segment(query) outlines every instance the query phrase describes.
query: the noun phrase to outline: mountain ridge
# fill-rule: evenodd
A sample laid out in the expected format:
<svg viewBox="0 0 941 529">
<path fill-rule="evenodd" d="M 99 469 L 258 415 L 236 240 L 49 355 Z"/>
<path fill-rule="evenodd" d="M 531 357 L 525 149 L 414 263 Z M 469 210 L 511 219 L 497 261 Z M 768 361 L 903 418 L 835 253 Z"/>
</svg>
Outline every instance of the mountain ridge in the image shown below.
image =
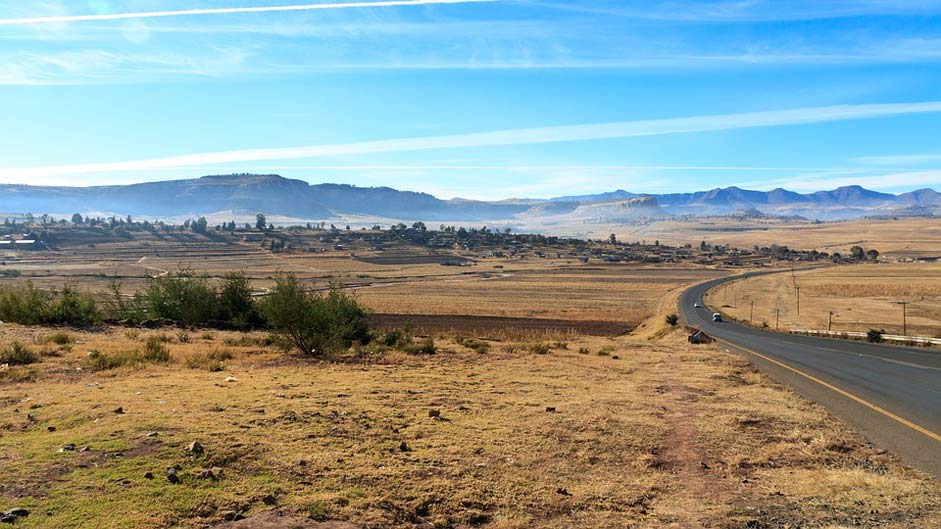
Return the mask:
<svg viewBox="0 0 941 529">
<path fill-rule="evenodd" d="M 686 215 L 700 216 L 727 215 L 744 210 L 755 210 L 768 215 L 801 216 L 826 220 L 853 218 L 869 215 L 916 214 L 941 214 L 941 193 L 928 187 L 896 195 L 869 190 L 857 184 L 805 194 L 778 188 L 768 191 L 747 190 L 735 186 L 685 193 L 634 193 L 622 189 L 598 194 L 563 196 L 546 199 L 511 199 L 488 201 L 457 198 L 445 200 L 423 192 L 397 190 L 390 187 L 363 187 L 347 184 L 322 183 L 314 184 L 277 175 L 245 173 L 122 185 L 79 187 L 0 184 L 0 209 L 7 213 L 65 214 L 101 211 L 150 217 L 171 217 L 204 215 L 227 211 L 268 214 L 301 219 L 326 219 L 352 216 L 426 220 L 471 221 L 493 219 L 511 219 L 518 216 L 539 217 L 580 216 L 590 211 L 601 221 L 627 218 L 653 218 Z M 582 207 L 604 204 L 611 207 Z"/>
</svg>

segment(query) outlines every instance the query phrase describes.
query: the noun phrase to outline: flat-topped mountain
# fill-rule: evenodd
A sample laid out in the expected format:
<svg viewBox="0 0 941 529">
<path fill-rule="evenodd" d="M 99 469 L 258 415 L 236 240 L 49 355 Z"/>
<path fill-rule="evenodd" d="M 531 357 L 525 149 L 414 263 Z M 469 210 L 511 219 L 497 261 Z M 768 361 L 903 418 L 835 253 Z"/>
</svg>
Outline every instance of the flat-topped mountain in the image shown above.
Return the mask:
<svg viewBox="0 0 941 529">
<path fill-rule="evenodd" d="M 73 213 L 105 212 L 117 215 L 135 215 L 155 218 L 203 215 L 229 212 L 243 214 L 257 213 L 311 220 L 356 216 L 411 220 L 472 221 L 505 220 L 520 216 L 528 218 L 587 219 L 598 222 L 625 222 L 642 218 L 659 218 L 674 215 L 726 215 L 745 210 L 752 210 L 771 215 L 801 216 L 820 219 L 841 219 L 872 215 L 929 215 L 941 212 L 941 194 L 931 189 L 923 189 L 898 195 L 875 192 L 859 186 L 846 186 L 834 190 L 803 194 L 779 188 L 765 192 L 730 187 L 690 193 L 644 194 L 620 190 L 594 195 L 567 196 L 550 199 L 511 199 L 493 202 L 461 199 L 443 200 L 426 193 L 398 190 L 387 187 L 362 187 L 329 183 L 313 184 L 276 175 L 235 174 L 207 176 L 201 178 L 122 185 L 86 187 L 0 185 L 0 212 L 8 214 L 23 213 L 69 215 Z"/>
</svg>

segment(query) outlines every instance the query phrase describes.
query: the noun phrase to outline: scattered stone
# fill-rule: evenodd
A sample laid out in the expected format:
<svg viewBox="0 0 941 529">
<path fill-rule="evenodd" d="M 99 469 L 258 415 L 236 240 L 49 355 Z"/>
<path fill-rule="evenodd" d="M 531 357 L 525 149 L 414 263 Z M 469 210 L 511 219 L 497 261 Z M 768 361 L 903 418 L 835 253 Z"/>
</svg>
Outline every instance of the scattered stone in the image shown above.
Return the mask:
<svg viewBox="0 0 941 529">
<path fill-rule="evenodd" d="M 23 508 L 15 508 L 8 511 L 4 514 L 13 516 L 18 518 L 23 517 L 27 517 L 31 513 L 27 509 Z"/>
<path fill-rule="evenodd" d="M 298 461 L 298 466 L 304 467 L 307 466 L 308 462 L 306 460 L 302 459 Z"/>
<path fill-rule="evenodd" d="M 237 521 L 245 519 L 245 516 L 240 512 L 229 510 L 220 512 L 221 518 L 225 521 Z"/>
<path fill-rule="evenodd" d="M 546 407 L 545 410 L 548 413 L 554 413 L 557 411 L 557 407 L 553 407 L 549 406 L 551 407 Z"/>
<path fill-rule="evenodd" d="M 434 409 L 432 409 L 428 411 L 428 416 L 431 418 L 440 418 L 441 414 L 440 410 Z"/>
<path fill-rule="evenodd" d="M 204 469 L 198 473 L 198 478 L 203 479 L 218 480 L 218 477 L 215 472 L 211 469 Z"/>
<path fill-rule="evenodd" d="M 225 382 L 230 382 L 228 383 L 236 382 L 239 380 L 235 377 L 230 376 L 225 379 Z"/>
<path fill-rule="evenodd" d="M 159 432 L 153 431 L 146 434 L 146 437 L 150 438 L 157 437 Z"/>
<path fill-rule="evenodd" d="M 561 487 L 556 490 L 557 494 L 565 496 L 572 496 L 572 494 L 566 489 Z"/>
<path fill-rule="evenodd" d="M 54 432 L 56 431 L 56 427 L 54 426 L 48 426 L 47 429 L 48 432 Z"/>
<path fill-rule="evenodd" d="M 262 498 L 262 502 L 266 505 L 268 506 L 272 506 L 276 504 L 277 500 L 275 496 L 270 494 L 268 494 Z"/>
<path fill-rule="evenodd" d="M 204 451 L 204 447 L 198 440 L 191 442 L 186 451 L 195 455 L 201 455 Z"/>
<path fill-rule="evenodd" d="M 27 421 L 32 422 L 36 422 L 37 419 L 36 418 L 33 414 L 29 413 L 28 412 L 26 419 L 27 417 Z"/>
<path fill-rule="evenodd" d="M 411 449 L 405 441 L 402 441 L 400 445 L 399 446 L 399 450 L 402 452 L 409 452 L 412 450 Z"/>
<path fill-rule="evenodd" d="M 119 407 L 114 410 L 114 413 L 120 415 L 125 413 L 123 407 Z"/>
<path fill-rule="evenodd" d="M 59 452 L 74 452 L 76 449 L 74 443 L 69 443 L 60 448 Z"/>
<path fill-rule="evenodd" d="M 176 468 L 171 467 L 167 470 L 166 475 L 168 481 L 172 484 L 179 484 L 181 481 L 180 477 L 178 476 Z"/>
<path fill-rule="evenodd" d="M 87 446 L 87 445 L 78 449 L 77 451 L 81 453 L 88 452 L 91 450 L 90 446 Z"/>
<path fill-rule="evenodd" d="M 148 471 L 149 472 L 145 472 L 143 476 L 144 478 L 149 480 L 154 479 L 154 475 L 153 473 Z"/>
<path fill-rule="evenodd" d="M 4 523 L 11 524 L 16 523 L 17 519 L 16 517 L 8 514 L 2 513 L 4 514 L 0 514 L 0 523 Z"/>
<path fill-rule="evenodd" d="M 619 360 L 620 358 L 620 356 L 618 355 L 614 355 L 610 358 L 612 358 L 612 360 Z"/>
</svg>

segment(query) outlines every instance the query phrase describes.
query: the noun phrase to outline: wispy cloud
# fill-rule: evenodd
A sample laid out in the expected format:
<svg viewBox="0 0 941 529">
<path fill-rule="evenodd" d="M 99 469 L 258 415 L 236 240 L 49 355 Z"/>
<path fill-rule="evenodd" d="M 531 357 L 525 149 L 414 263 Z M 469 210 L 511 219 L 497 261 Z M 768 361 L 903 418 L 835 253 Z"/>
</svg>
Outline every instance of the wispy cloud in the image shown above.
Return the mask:
<svg viewBox="0 0 941 529">
<path fill-rule="evenodd" d="M 237 150 L 180 155 L 131 161 L 0 169 L 0 178 L 22 182 L 35 177 L 176 168 L 186 166 L 206 166 L 218 164 L 316 158 L 351 155 L 524 145 L 586 141 L 753 128 L 797 125 L 904 115 L 941 112 L 941 100 L 928 102 L 848 105 L 662 119 L 533 128 L 462 134 L 283 148 Z"/>
<path fill-rule="evenodd" d="M 383 0 L 371 2 L 354 2 L 272 6 L 219 8 L 157 11 L 80 15 L 63 15 L 0 19 L 0 26 L 101 21 L 209 15 L 262 13 L 344 9 L 430 5 L 447 4 L 461 4 L 493 2 L 497 0 Z"/>
<path fill-rule="evenodd" d="M 915 165 L 941 162 L 941 154 L 906 154 L 902 155 L 891 155 L 858 157 L 853 160 L 863 164 L 884 166 L 887 165 Z"/>
</svg>

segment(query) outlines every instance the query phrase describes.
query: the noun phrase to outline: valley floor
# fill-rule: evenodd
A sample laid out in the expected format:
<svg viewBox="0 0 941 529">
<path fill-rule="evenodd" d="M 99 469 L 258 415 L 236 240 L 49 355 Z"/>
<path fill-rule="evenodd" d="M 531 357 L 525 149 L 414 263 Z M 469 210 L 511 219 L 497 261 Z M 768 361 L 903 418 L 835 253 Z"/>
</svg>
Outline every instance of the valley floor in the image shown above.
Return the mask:
<svg viewBox="0 0 941 529">
<path fill-rule="evenodd" d="M 97 333 L 70 332 L 58 347 L 50 329 L 0 326 L 0 344 L 19 340 L 43 355 L 40 363 L 8 370 L 0 384 L 0 512 L 22 507 L 30 514 L 17 520 L 18 527 L 260 527 L 273 520 L 291 527 L 317 527 L 322 520 L 344 520 L 358 527 L 630 527 L 637 528 L 744 527 L 931 527 L 941 525 L 941 485 L 869 444 L 822 410 L 755 372 L 748 363 L 713 346 L 690 346 L 678 331 L 658 341 L 588 337 L 555 342 L 472 341 L 437 335 L 438 354 L 430 356 L 387 355 L 326 364 L 278 353 L 265 344 L 264 336 L 217 332 L 162 336 L 171 354 L 171 363 L 92 372 L 88 363 L 88 351 L 114 352 L 139 347 L 153 332 L 113 328 Z M 166 470 L 176 466 L 180 483 L 171 483 Z M 248 520 L 223 526 L 237 513 Z M 204 362 L 210 350 L 221 363 Z"/>
</svg>

